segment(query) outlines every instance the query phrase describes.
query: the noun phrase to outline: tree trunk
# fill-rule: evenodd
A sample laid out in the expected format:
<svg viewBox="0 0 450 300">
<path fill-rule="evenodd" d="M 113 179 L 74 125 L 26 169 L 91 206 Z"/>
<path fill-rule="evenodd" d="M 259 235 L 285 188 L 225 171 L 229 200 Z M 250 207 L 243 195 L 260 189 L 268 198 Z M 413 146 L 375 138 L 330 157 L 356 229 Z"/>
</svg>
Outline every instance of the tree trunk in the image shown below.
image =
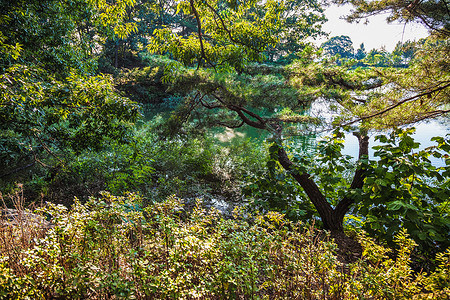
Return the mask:
<svg viewBox="0 0 450 300">
<path fill-rule="evenodd" d="M 343 220 L 346 214 L 355 201 L 351 198 L 346 196 L 338 203 L 334 210 L 335 217 L 335 221 L 343 224 Z M 353 133 L 358 139 L 359 145 L 359 149 L 358 162 L 365 157 L 368 158 L 369 141 L 369 137 L 367 135 L 358 133 Z M 365 169 L 359 165 L 355 171 L 354 177 L 350 186 L 350 190 L 360 189 L 364 186 L 365 173 Z"/>
<path fill-rule="evenodd" d="M 289 159 L 287 154 L 283 147 L 279 145 L 278 150 L 278 160 L 282 166 L 287 171 L 289 171 L 294 178 L 302 187 L 318 212 L 324 225 L 324 229 L 328 230 L 335 233 L 343 233 L 343 223 L 344 217 L 354 202 L 352 198 L 348 197 L 343 198 L 334 209 L 332 207 L 328 202 L 316 184 L 311 178 L 309 174 L 296 172 L 294 163 Z M 353 180 L 350 189 L 359 189 L 363 186 L 365 174 L 365 170 L 358 166 L 355 172 Z M 369 155 L 368 154 L 369 138 L 365 135 L 355 134 L 359 141 L 359 159 Z"/>
<path fill-rule="evenodd" d="M 119 61 L 119 43 L 117 40 L 115 44 L 114 55 L 114 67 L 117 68 L 118 68 L 119 64 L 118 59 Z"/>
<path fill-rule="evenodd" d="M 289 159 L 287 154 L 283 147 L 279 144 L 278 151 L 278 160 L 285 170 L 290 172 L 291 174 L 302 187 L 317 210 L 323 223 L 324 229 L 330 231 L 331 235 L 338 247 L 337 256 L 338 260 L 344 263 L 350 263 L 355 261 L 361 256 L 362 248 L 359 242 L 347 236 L 344 232 L 343 223 L 344 217 L 355 201 L 349 197 L 344 197 L 337 205 L 334 209 L 330 205 L 316 184 L 311 178 L 309 174 L 301 173 L 295 169 L 294 163 Z M 359 165 L 356 170 L 349 190 L 363 188 L 365 174 L 365 170 Z M 368 156 L 369 137 L 358 133 L 357 136 L 359 143 L 359 156 L 358 160 Z"/>
</svg>

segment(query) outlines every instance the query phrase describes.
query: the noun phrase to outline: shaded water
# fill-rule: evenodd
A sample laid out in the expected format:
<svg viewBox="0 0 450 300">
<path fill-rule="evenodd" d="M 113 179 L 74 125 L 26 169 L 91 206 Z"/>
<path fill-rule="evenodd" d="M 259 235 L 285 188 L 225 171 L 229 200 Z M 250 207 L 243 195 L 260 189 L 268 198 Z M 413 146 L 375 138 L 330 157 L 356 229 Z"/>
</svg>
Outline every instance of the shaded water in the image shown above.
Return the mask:
<svg viewBox="0 0 450 300">
<path fill-rule="evenodd" d="M 443 117 L 443 118 L 431 120 L 408 126 L 410 127 L 414 126 L 416 131 L 413 137 L 420 145 L 419 149 L 423 149 L 437 144 L 430 139 L 436 136 L 445 136 L 450 133 L 450 117 Z M 270 133 L 264 130 L 258 129 L 248 126 L 245 126 L 235 129 L 220 127 L 211 128 L 210 133 L 213 136 L 221 143 L 239 143 L 245 139 L 251 139 L 263 142 L 270 137 Z M 304 134 L 289 137 L 290 143 L 294 143 L 298 151 L 310 151 L 314 149 L 318 140 L 322 137 L 330 134 L 330 131 L 318 131 L 314 128 L 304 128 Z M 326 121 L 330 121 L 333 116 L 332 112 L 325 101 L 318 101 L 313 103 L 309 109 L 304 113 L 314 116 L 319 116 Z M 357 138 L 351 133 L 346 133 L 343 154 L 352 156 L 356 158 L 358 155 L 359 147 Z M 149 109 L 145 113 L 145 119 L 149 120 L 157 114 L 170 112 L 172 109 L 164 108 Z M 375 136 L 384 133 L 376 132 L 370 132 L 370 144 L 369 157 L 374 159 L 374 151 L 372 147 L 381 144 L 375 141 Z M 429 158 L 435 166 L 440 166 L 444 165 L 443 160 L 434 158 Z"/>
</svg>

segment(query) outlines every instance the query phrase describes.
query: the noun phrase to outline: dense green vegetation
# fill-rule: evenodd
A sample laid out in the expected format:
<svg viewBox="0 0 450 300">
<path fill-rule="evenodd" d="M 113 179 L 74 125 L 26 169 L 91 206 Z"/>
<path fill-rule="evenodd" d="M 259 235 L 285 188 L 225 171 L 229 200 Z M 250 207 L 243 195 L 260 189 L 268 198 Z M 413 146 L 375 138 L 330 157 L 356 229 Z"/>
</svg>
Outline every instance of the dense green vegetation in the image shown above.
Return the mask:
<svg viewBox="0 0 450 300">
<path fill-rule="evenodd" d="M 448 292 L 449 251 L 439 255 L 436 270 L 429 274 L 414 274 L 410 264 L 414 242 L 402 231 L 394 238 L 399 252 L 395 258 L 391 258 L 389 249 L 379 245 L 363 234 L 358 237 L 364 249 L 362 258 L 353 264 L 345 266 L 335 258 L 335 246 L 327 237 L 312 227 L 290 222 L 277 212 L 248 216 L 239 209 L 234 210 L 232 219 L 224 220 L 217 210 L 204 211 L 200 200 L 191 213 L 184 213 L 181 199 L 173 197 L 140 210 L 137 204 L 141 201 L 134 194 L 117 198 L 105 192 L 100 199 L 92 199 L 84 204 L 76 202 L 69 211 L 65 206 L 50 205 L 44 210 L 53 216 L 54 227 L 43 237 L 42 230 L 36 222 L 21 222 L 18 228 L 2 231 L 0 249 L 4 255 L 0 261 L 0 298 L 5 299 L 50 299 L 54 298 L 91 299 L 117 298 L 122 299 L 231 299 L 235 298 L 264 299 L 445 299 Z M 21 229 L 26 232 L 20 238 L 16 235 Z"/>
<path fill-rule="evenodd" d="M 450 86 L 448 13 L 442 13 L 445 2 L 347 1 L 356 7 L 349 22 L 378 12 L 391 12 L 389 19 L 422 23 L 430 29 L 430 37 L 419 41 L 399 43 L 392 53 L 379 49 L 354 48 L 349 36 L 332 37 L 318 49 L 309 40 L 324 35 L 320 28 L 325 19 L 321 2 L 312 0 L 257 1 L 201 1 L 107 0 L 27 1 L 0 1 L 0 192 L 3 207 L 17 208 L 16 220 L 0 219 L 0 299 L 73 298 L 179 298 L 394 299 L 445 299 L 449 287 L 450 195 L 450 137 L 431 137 L 435 145 L 422 150 L 412 136 L 414 123 L 448 114 Z M 358 137 L 359 157 L 342 155 L 345 133 Z M 317 99 L 325 103 L 332 118 L 307 113 Z M 252 128 L 260 139 L 242 138 L 239 128 Z M 370 135 L 378 135 L 373 157 L 369 157 Z M 37 208 L 36 215 L 27 214 L 24 207 Z M 38 214 L 50 221 L 42 228 Z M 440 160 L 440 165 L 432 165 L 430 158 Z"/>
</svg>

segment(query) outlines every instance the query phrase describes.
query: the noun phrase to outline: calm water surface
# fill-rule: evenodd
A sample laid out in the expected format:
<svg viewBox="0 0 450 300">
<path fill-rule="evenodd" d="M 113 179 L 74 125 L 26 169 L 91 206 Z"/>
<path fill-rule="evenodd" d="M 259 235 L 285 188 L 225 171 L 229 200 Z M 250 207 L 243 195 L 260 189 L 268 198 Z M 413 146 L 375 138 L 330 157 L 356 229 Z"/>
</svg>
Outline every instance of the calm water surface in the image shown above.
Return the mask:
<svg viewBox="0 0 450 300">
<path fill-rule="evenodd" d="M 450 133 L 450 117 L 446 117 L 419 123 L 414 125 L 416 131 L 413 136 L 416 142 L 420 143 L 419 149 L 423 149 L 437 144 L 430 139 L 436 136 L 445 136 Z M 238 143 L 244 139 L 251 138 L 262 142 L 269 137 L 269 132 L 247 126 L 236 129 L 223 128 L 219 127 L 211 129 L 211 133 L 219 142 L 228 143 Z M 301 150 L 308 150 L 312 149 L 320 137 L 330 134 L 330 132 L 323 131 L 316 133 L 300 136 L 290 137 Z M 333 116 L 333 115 L 326 102 L 316 101 L 306 113 L 313 116 L 319 116 L 328 122 Z M 357 138 L 351 133 L 347 133 L 345 139 L 345 146 L 342 153 L 357 158 L 359 149 Z M 382 133 L 374 132 L 370 134 L 370 147 L 369 156 L 373 159 L 374 151 L 372 147 L 380 144 L 374 140 L 376 136 Z M 158 113 L 164 113 L 168 110 L 155 109 L 157 110 L 151 110 L 147 113 L 145 118 L 149 120 Z M 437 166 L 441 166 L 445 163 L 439 159 L 431 158 L 432 163 Z"/>
</svg>

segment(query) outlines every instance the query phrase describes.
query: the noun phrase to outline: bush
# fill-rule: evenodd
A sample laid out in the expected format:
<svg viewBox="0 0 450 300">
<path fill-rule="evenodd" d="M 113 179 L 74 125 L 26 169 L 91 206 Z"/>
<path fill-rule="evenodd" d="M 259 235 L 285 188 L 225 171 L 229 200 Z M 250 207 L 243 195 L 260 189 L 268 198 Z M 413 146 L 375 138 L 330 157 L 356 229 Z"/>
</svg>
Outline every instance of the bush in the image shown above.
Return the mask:
<svg viewBox="0 0 450 300">
<path fill-rule="evenodd" d="M 10 256 L 3 249 L 15 241 L 6 239 L 4 226 L 0 227 L 4 243 L 0 243 L 0 299 L 46 299 L 50 298 L 93 299 L 115 298 L 120 299 L 228 299 L 232 298 L 261 299 L 444 299 L 449 292 L 450 254 L 448 250 L 437 257 L 439 264 L 435 272 L 428 274 L 414 274 L 409 265 L 414 242 L 403 232 L 397 236 L 398 253 L 395 259 L 389 258 L 387 249 L 374 243 L 371 239 L 361 235 L 360 240 L 364 248 L 364 254 L 360 261 L 348 266 L 341 265 L 334 254 L 336 247 L 322 232 L 286 220 L 282 214 L 273 212 L 262 215 L 245 216 L 239 208 L 235 210 L 233 219 L 224 220 L 216 210 L 205 211 L 199 201 L 192 213 L 186 213 L 179 198 L 169 197 L 166 201 L 141 209 L 139 205 L 140 199 L 132 194 L 122 197 L 116 197 L 104 192 L 100 199 L 91 198 L 85 205 L 78 202 L 69 210 L 62 206 L 50 205 L 42 211 L 52 215 L 53 226 L 44 237 L 31 239 L 26 243 L 18 244 L 20 256 Z"/>
</svg>

